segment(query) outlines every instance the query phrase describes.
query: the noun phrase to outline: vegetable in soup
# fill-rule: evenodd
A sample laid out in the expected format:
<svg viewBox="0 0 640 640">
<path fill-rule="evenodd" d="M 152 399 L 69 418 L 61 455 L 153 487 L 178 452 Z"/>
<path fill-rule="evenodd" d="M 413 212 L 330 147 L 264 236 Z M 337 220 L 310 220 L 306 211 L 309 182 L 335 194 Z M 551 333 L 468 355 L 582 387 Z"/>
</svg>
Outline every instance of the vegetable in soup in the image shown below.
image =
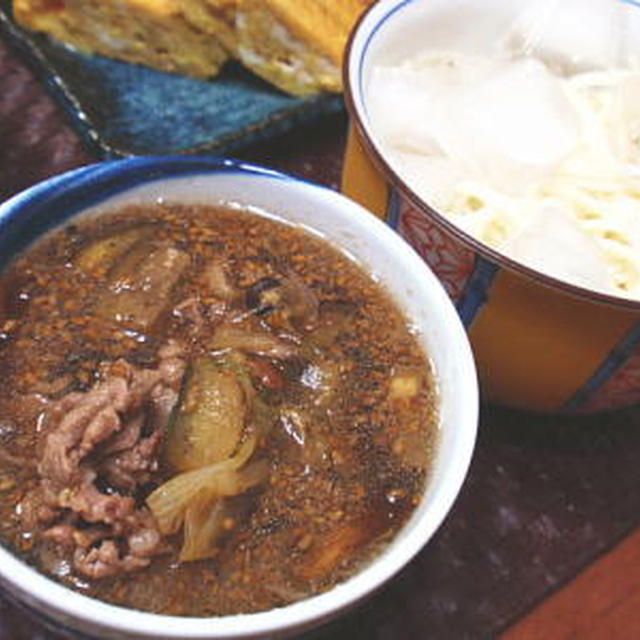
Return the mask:
<svg viewBox="0 0 640 640">
<path fill-rule="evenodd" d="M 0 389 L 0 532 L 5 543 L 41 571 L 83 593 L 124 606 L 165 614 L 208 616 L 267 610 L 325 591 L 365 566 L 406 522 L 423 491 L 437 437 L 437 398 L 429 363 L 405 319 L 382 288 L 354 262 L 324 240 L 294 226 L 234 208 L 161 204 L 131 207 L 79 221 L 51 233 L 14 260 L 3 276 L 0 327 L 0 364 L 5 382 Z"/>
</svg>

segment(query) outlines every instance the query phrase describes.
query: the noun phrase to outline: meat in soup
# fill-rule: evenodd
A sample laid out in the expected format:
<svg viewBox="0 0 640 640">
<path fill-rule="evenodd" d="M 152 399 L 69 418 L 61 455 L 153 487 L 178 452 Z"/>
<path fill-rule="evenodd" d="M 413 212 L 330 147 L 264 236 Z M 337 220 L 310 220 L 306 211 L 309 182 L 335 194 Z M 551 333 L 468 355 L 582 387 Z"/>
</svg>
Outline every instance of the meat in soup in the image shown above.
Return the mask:
<svg viewBox="0 0 640 640">
<path fill-rule="evenodd" d="M 4 382 L 0 390 L 0 529 L 3 542 L 42 572 L 83 593 L 124 606 L 166 614 L 208 616 L 267 610 L 319 593 L 354 574 L 381 550 L 409 517 L 424 488 L 436 439 L 436 395 L 429 362 L 388 294 L 354 262 L 325 241 L 291 225 L 231 208 L 167 205 L 131 207 L 74 223 L 54 232 L 16 258 L 3 275 L 0 308 L 0 365 Z"/>
</svg>

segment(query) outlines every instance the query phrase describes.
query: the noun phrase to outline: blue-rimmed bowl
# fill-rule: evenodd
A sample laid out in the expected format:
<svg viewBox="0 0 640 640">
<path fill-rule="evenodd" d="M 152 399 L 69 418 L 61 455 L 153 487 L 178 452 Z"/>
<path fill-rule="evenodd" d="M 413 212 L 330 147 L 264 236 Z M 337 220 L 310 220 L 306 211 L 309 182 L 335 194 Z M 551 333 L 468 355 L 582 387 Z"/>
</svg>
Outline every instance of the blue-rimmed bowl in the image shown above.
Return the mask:
<svg viewBox="0 0 640 640">
<path fill-rule="evenodd" d="M 175 202 L 197 204 L 235 204 L 312 230 L 356 259 L 385 286 L 409 320 L 432 363 L 439 391 L 439 446 L 427 488 L 412 517 L 387 548 L 360 573 L 326 593 L 288 606 L 261 613 L 213 618 L 185 618 L 144 613 L 110 605 L 71 591 L 46 577 L 0 546 L 0 582 L 13 596 L 60 625 L 96 636 L 115 638 L 229 638 L 282 637 L 319 625 L 364 598 L 400 570 L 428 541 L 448 513 L 466 475 L 475 440 L 478 409 L 477 380 L 468 340 L 453 306 L 436 278 L 414 251 L 389 228 L 358 205 L 333 191 L 268 170 L 228 160 L 203 157 L 162 157 L 129 159 L 86 167 L 46 181 L 18 195 L 0 206 L 0 258 L 4 267 L 11 257 L 50 229 L 78 216 L 92 215 L 124 205 Z"/>
</svg>

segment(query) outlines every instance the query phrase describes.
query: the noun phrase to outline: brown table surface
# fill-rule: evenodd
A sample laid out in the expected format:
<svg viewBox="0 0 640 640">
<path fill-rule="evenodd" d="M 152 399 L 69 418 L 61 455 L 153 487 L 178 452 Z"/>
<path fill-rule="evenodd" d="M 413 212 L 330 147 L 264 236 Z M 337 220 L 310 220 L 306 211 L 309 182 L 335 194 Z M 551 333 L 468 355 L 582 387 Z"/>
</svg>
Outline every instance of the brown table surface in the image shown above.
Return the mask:
<svg viewBox="0 0 640 640">
<path fill-rule="evenodd" d="M 482 409 L 479 439 L 470 472 L 455 507 L 433 540 L 401 574 L 361 607 L 312 635 L 316 639 L 468 638 L 493 637 L 505 632 L 505 638 L 640 638 L 640 514 L 640 408 L 605 415 L 582 418 L 535 416 L 487 406 Z M 97 160 L 85 150 L 60 109 L 20 57 L 0 40 L 0 201 L 47 176 Z M 338 187 L 346 123 L 343 117 L 332 117 L 314 126 L 236 155 L 246 159 Z M 6 595 L 0 595 L 0 638 L 55 640 L 62 637 L 10 602 Z"/>
</svg>

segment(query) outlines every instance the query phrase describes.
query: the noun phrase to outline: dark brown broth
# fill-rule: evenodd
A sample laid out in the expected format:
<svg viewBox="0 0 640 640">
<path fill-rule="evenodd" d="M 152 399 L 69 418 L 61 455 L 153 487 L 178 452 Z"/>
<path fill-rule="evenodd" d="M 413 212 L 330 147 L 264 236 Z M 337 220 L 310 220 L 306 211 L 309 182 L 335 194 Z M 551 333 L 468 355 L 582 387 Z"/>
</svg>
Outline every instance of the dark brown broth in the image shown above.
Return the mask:
<svg viewBox="0 0 640 640">
<path fill-rule="evenodd" d="M 322 592 L 355 572 L 384 546 L 410 515 L 423 490 L 436 440 L 436 396 L 427 360 L 386 293 L 363 270 L 325 242 L 296 228 L 235 210 L 174 206 L 131 208 L 94 220 L 77 223 L 53 234 L 16 259 L 4 276 L 5 314 L 0 319 L 0 369 L 4 372 L 0 393 L 0 533 L 5 544 L 46 573 L 53 551 L 34 536 L 23 532 L 15 507 L 36 481 L 37 419 L 51 400 L 71 390 L 85 390 L 93 384 L 99 363 L 123 357 L 140 366 L 153 362 L 157 348 L 170 337 L 187 340 L 191 356 L 206 350 L 202 336 L 190 337 L 189 329 L 171 313 L 144 331 L 92 313 L 92 304 L 104 285 L 104 273 L 89 277 L 72 264 L 75 257 L 92 238 L 141 224 L 152 224 L 154 240 L 166 240 L 188 252 L 192 266 L 170 295 L 172 304 L 197 294 L 197 273 L 211 256 L 223 256 L 236 286 L 245 287 L 276 271 L 295 271 L 313 290 L 321 301 L 321 325 L 315 338 L 324 343 L 322 357 L 339 367 L 339 381 L 326 405 L 300 383 L 301 371 L 295 363 L 279 367 L 289 384 L 277 392 L 261 390 L 265 400 L 278 409 L 293 408 L 308 417 L 303 446 L 287 431 L 285 418 L 274 425 L 263 447 L 272 467 L 268 484 L 233 500 L 238 513 L 237 526 L 223 542 L 216 558 L 178 565 L 179 536 L 172 540 L 173 553 L 155 558 L 150 567 L 124 576 L 92 582 L 60 570 L 59 581 L 92 596 L 128 607 L 167 614 L 208 616 L 265 610 Z M 401 371 L 420 372 L 420 393 L 409 401 L 389 400 L 390 377 Z M 348 320 L 334 333 L 322 330 L 324 314 L 345 314 Z M 296 337 L 303 346 L 315 337 L 302 332 Z M 268 313 L 259 322 L 270 329 Z"/>
</svg>

